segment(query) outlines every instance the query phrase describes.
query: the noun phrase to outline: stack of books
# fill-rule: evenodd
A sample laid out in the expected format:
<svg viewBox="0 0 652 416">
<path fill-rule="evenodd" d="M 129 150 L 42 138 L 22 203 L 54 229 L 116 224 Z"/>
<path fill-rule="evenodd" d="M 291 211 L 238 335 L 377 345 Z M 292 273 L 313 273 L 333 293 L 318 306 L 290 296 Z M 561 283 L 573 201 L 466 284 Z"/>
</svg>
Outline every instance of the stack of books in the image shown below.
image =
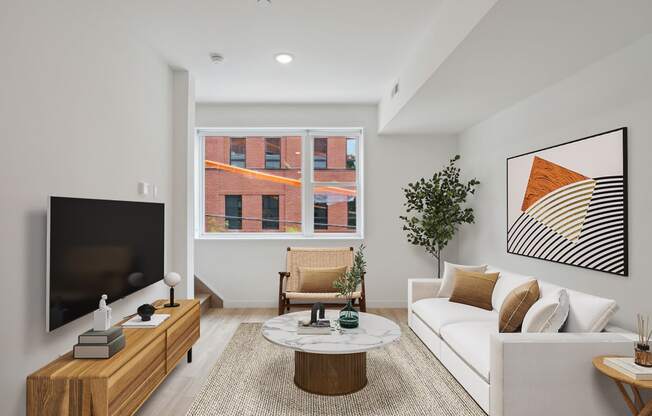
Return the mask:
<svg viewBox="0 0 652 416">
<path fill-rule="evenodd" d="M 121 327 L 113 327 L 105 331 L 101 331 L 89 330 L 79 336 L 78 343 L 74 346 L 73 353 L 74 358 L 93 359 L 104 359 L 109 358 L 124 348 L 125 344 L 125 338 Z"/>
<path fill-rule="evenodd" d="M 304 322 L 298 322 L 297 333 L 299 335 L 329 335 L 335 329 L 334 324 L 335 321 L 332 322 L 324 319 L 321 319 L 314 323 Z"/>
<path fill-rule="evenodd" d="M 604 359 L 604 364 L 626 375 L 635 380 L 644 381 L 652 380 L 652 368 L 645 367 L 635 364 L 633 357 L 609 357 Z"/>
</svg>

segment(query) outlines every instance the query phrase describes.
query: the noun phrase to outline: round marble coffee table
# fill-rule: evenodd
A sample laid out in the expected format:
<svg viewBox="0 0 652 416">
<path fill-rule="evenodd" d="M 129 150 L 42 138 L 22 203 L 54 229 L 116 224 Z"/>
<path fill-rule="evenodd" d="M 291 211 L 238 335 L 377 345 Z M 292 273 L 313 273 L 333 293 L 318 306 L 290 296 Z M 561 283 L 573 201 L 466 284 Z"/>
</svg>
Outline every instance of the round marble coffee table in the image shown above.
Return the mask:
<svg viewBox="0 0 652 416">
<path fill-rule="evenodd" d="M 349 394 L 360 390 L 367 385 L 366 366 L 366 351 L 382 347 L 398 340 L 401 334 L 399 326 L 390 320 L 374 314 L 360 313 L 360 323 L 358 328 L 334 331 L 329 335 L 297 335 L 298 321 L 310 319 L 310 310 L 278 316 L 265 322 L 262 329 L 263 336 L 272 343 L 295 350 L 295 371 L 294 382 L 302 390 L 321 395 L 338 395 Z M 327 309 L 325 319 L 336 320 L 339 316 L 339 311 Z"/>
</svg>

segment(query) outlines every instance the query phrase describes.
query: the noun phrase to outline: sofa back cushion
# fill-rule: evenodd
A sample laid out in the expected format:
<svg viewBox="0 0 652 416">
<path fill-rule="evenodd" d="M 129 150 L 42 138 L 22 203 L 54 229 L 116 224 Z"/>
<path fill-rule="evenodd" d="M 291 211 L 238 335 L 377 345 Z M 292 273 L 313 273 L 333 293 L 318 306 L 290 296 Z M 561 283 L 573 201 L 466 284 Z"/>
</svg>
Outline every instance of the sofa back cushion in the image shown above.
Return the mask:
<svg viewBox="0 0 652 416">
<path fill-rule="evenodd" d="M 486 273 L 472 272 L 459 269 L 455 270 L 455 284 L 453 292 L 450 297 L 450 302 L 460 303 L 488 310 L 492 310 L 492 305 L 491 301 L 494 288 L 499 277 L 499 273 Z"/>
<path fill-rule="evenodd" d="M 581 333 L 586 332 L 600 332 L 604 330 L 612 316 L 614 315 L 618 308 L 616 301 L 567 289 L 569 300 L 569 312 L 564 331 L 569 332 Z"/>
<path fill-rule="evenodd" d="M 475 266 L 471 265 L 462 265 L 446 262 L 444 262 L 444 272 L 441 285 L 437 297 L 449 298 L 453 292 L 455 284 L 455 273 L 456 269 L 460 269 L 468 271 L 484 273 L 488 265 L 479 265 Z"/>
<path fill-rule="evenodd" d="M 539 289 L 536 279 L 517 287 L 509 293 L 502 305 L 499 314 L 499 332 L 503 333 L 508 332 L 515 332 L 522 324 L 525 316 L 532 306 L 539 298 Z"/>
<path fill-rule="evenodd" d="M 492 306 L 496 311 L 500 311 L 502 305 L 509 293 L 518 287 L 526 283 L 536 280 L 533 276 L 527 276 L 511 272 L 494 267 L 488 265 L 486 273 L 499 273 L 500 277 L 497 282 L 492 297 Z"/>
</svg>

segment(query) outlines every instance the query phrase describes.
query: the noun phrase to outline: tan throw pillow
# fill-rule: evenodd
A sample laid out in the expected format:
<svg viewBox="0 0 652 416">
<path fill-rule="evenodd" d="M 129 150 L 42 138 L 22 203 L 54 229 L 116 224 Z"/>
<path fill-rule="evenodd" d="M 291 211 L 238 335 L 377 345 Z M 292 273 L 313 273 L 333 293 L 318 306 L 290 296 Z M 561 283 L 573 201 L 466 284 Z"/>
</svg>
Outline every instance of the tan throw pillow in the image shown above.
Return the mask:
<svg viewBox="0 0 652 416">
<path fill-rule="evenodd" d="M 512 290 L 507 296 L 500 309 L 499 315 L 500 319 L 499 324 L 499 332 L 516 332 L 518 328 L 522 325 L 525 315 L 535 302 L 539 299 L 540 293 L 537 281 L 535 280 L 524 284 Z"/>
<path fill-rule="evenodd" d="M 328 292 L 334 292 L 338 291 L 333 286 L 333 282 L 339 279 L 345 273 L 347 268 L 346 266 L 340 267 L 327 267 L 321 268 L 299 267 L 299 292 L 315 292 L 319 293 Z"/>
<path fill-rule="evenodd" d="M 465 304 L 488 310 L 492 310 L 492 294 L 500 273 L 488 273 L 474 272 L 456 269 L 455 274 L 455 283 L 453 291 L 448 301 Z"/>
</svg>

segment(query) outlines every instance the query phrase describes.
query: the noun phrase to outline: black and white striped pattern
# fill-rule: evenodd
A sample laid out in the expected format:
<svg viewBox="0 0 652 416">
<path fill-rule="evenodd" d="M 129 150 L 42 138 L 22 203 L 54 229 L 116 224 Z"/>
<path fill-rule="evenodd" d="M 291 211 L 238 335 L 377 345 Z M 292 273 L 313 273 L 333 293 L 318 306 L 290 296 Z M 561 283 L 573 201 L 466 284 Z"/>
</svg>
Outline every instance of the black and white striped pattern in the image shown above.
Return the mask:
<svg viewBox="0 0 652 416">
<path fill-rule="evenodd" d="M 574 235 L 570 238 L 538 220 L 527 212 L 521 214 L 509 230 L 507 246 L 508 252 L 621 275 L 626 275 L 626 247 L 624 185 L 623 176 L 610 176 L 595 179 L 595 185 L 585 217 L 578 236 Z"/>
</svg>

